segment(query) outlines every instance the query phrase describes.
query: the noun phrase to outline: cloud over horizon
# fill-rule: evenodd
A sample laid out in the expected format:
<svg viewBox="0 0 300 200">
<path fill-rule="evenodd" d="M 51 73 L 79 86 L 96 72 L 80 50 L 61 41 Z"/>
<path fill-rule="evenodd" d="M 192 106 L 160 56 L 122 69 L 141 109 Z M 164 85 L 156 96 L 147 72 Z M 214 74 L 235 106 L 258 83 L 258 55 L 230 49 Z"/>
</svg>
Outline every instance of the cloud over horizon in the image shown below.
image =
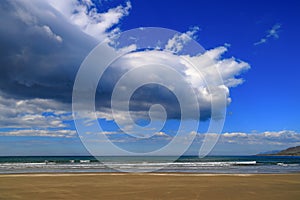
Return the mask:
<svg viewBox="0 0 300 200">
<path fill-rule="evenodd" d="M 129 14 L 132 7 L 130 0 L 101 12 L 97 10 L 96 5 L 90 0 L 79 1 L 75 0 L 68 0 L 64 1 L 54 0 L 41 1 L 37 0 L 30 1 L 22 0 L 4 0 L 0 6 L 0 22 L 4 25 L 0 27 L 0 53 L 0 136 L 46 137 L 69 138 L 77 137 L 72 118 L 72 91 L 76 74 L 82 62 L 94 47 L 105 38 L 113 38 L 121 32 L 120 21 Z M 200 120 L 209 120 L 212 116 L 212 103 L 221 104 L 224 97 L 228 106 L 231 102 L 230 89 L 241 85 L 244 80 L 240 75 L 249 69 L 251 65 L 232 56 L 228 58 L 224 56 L 228 49 L 226 45 L 213 48 L 195 55 L 191 55 L 185 52 L 183 47 L 197 37 L 198 27 L 194 27 L 182 34 L 176 34 L 163 45 L 163 51 L 154 50 L 136 51 L 122 57 L 112 64 L 103 77 L 97 91 L 97 116 L 108 121 L 114 119 L 111 114 L 111 98 L 114 86 L 122 75 L 146 63 L 159 63 L 166 66 L 172 66 L 182 77 L 181 83 L 176 76 L 164 72 L 154 66 L 150 67 L 143 71 L 136 71 L 132 74 L 131 83 L 135 83 L 142 79 L 152 82 L 160 81 L 170 88 L 176 88 L 179 95 L 189 102 L 191 97 L 186 85 L 190 86 L 200 106 L 201 116 Z M 149 84 L 139 88 L 134 94 L 130 101 L 131 115 L 138 119 L 147 118 L 150 107 L 154 104 L 161 104 L 167 110 L 167 120 L 180 119 L 181 114 L 177 99 L 170 90 L 155 84 Z M 157 130 L 150 144 L 162 140 L 166 142 L 171 137 L 169 133 Z M 104 132 L 116 142 L 128 140 L 121 138 L 125 135 L 116 129 Z M 186 105 L 186 112 L 191 114 L 196 106 L 192 103 Z M 198 71 L 190 67 L 189 61 L 196 63 L 202 76 L 201 78 Z M 157 109 L 153 114 L 159 119 L 163 116 L 161 110 Z M 118 117 L 124 118 L 124 114 L 121 109 Z M 117 105 L 122 105 L 123 101 L 119 101 Z M 129 88 L 123 87 L 125 92 Z M 218 81 L 221 77 L 223 83 Z M 187 117 L 194 120 L 193 116 Z"/>
<path fill-rule="evenodd" d="M 256 133 L 238 132 L 229 132 L 220 134 L 220 137 L 211 154 L 214 155 L 252 155 L 266 152 L 272 150 L 282 150 L 294 146 L 300 146 L 300 133 L 295 131 L 287 130 L 283 130 L 281 131 L 268 131 Z M 157 148 L 157 146 L 163 146 L 172 140 L 172 136 L 169 135 L 162 131 L 154 134 L 151 138 L 146 141 L 137 138 L 129 137 L 119 132 L 110 132 L 102 132 L 96 134 L 104 134 L 111 139 L 110 141 L 121 147 L 129 148 L 136 145 L 140 147 L 141 146 L 146 149 L 149 148 Z M 29 136 L 35 136 L 41 138 L 71 138 L 76 139 L 77 135 L 75 130 L 70 130 L 66 129 L 62 130 L 29 129 L 28 129 L 14 129 L 7 131 L 0 130 L 0 136 L 12 137 Z M 202 144 L 206 134 L 191 132 L 190 134 L 196 134 L 196 138 L 194 142 L 186 153 L 188 155 L 198 155 L 199 145 Z M 106 141 L 100 141 L 96 139 L 95 141 L 91 141 L 91 143 L 100 144 Z M 186 139 L 182 137 L 181 141 L 183 145 Z M 189 138 L 189 135 L 185 136 Z M 213 133 L 206 133 L 211 134 Z"/>
<path fill-rule="evenodd" d="M 0 71 L 0 88 L 2 96 L 2 113 L 10 113 L 5 105 L 4 98 L 12 99 L 7 101 L 28 102 L 22 105 L 22 116 L 17 114 L 3 114 L 4 121 L 0 126 L 19 127 L 27 124 L 26 119 L 36 119 L 33 125 L 37 126 L 40 119 L 40 126 L 44 126 L 48 123 L 49 127 L 56 125 L 63 126 L 63 122 L 59 122 L 52 116 L 42 116 L 45 111 L 39 110 L 34 112 L 30 111 L 30 106 L 27 111 L 25 107 L 33 105 L 43 101 L 45 105 L 64 105 L 61 112 L 70 113 L 72 88 L 76 73 L 83 59 L 103 38 L 108 37 L 112 34 L 117 34 L 120 30 L 117 25 L 124 16 L 128 15 L 132 5 L 129 1 L 124 4 L 107 10 L 107 12 L 98 13 L 92 1 L 88 0 L 82 2 L 70 0 L 64 1 L 4 1 L 0 7 L 2 24 L 13 24 L 17 26 L 1 26 L 0 31 L 1 44 Z M 170 64 L 181 71 L 187 82 L 192 84 L 203 107 L 202 120 L 210 118 L 210 94 L 202 80 L 197 77 L 197 73 L 186 67 L 184 63 L 180 62 L 180 56 L 175 56 L 171 59 L 159 57 L 155 52 L 138 52 L 124 57 L 112 66 L 112 70 L 108 72 L 104 81 L 106 94 L 98 93 L 104 101 L 100 103 L 100 112 L 104 110 L 106 116 L 109 108 L 109 96 L 116 77 L 120 77 L 121 73 L 133 67 L 132 62 L 136 65 L 146 62 L 159 61 L 165 64 Z M 236 77 L 242 72 L 249 69 L 249 65 L 234 58 L 223 59 L 222 54 L 227 51 L 227 47 L 219 47 L 207 51 L 204 55 L 189 57 L 200 63 L 203 68 L 204 76 L 214 79 L 217 74 L 212 74 L 211 68 L 218 68 L 224 81 L 224 85 L 218 85 L 219 89 L 225 91 L 228 104 L 230 103 L 229 88 L 241 84 L 244 80 Z M 178 118 L 179 114 L 175 104 L 171 103 L 173 98 L 166 89 L 155 87 L 148 95 L 144 92 L 135 95 L 136 101 L 132 101 L 133 110 L 139 112 L 148 110 L 151 103 L 159 101 L 169 109 L 171 118 Z M 174 46 L 184 44 L 194 37 L 199 28 L 196 27 L 181 35 L 177 35 L 165 45 L 166 50 L 180 52 L 182 47 Z M 10 104 L 10 110 L 18 110 L 17 103 Z M 49 111 L 55 113 L 55 108 L 51 107 Z M 165 100 L 161 101 L 161 95 L 165 95 Z M 174 82 L 173 87 L 181 86 Z M 182 92 L 185 92 L 183 87 Z"/>
</svg>

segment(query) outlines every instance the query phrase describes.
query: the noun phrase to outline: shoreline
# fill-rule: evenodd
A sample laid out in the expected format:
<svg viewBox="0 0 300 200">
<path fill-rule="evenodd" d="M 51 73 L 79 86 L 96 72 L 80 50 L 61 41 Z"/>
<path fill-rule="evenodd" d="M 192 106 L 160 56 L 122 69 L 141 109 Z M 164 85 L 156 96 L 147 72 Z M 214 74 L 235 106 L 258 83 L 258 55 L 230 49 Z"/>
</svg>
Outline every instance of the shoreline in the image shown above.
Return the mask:
<svg viewBox="0 0 300 200">
<path fill-rule="evenodd" d="M 59 176 L 105 176 L 109 175 L 118 176 L 131 175 L 144 176 L 142 175 L 151 176 L 190 176 L 188 177 L 197 176 L 249 176 L 267 176 L 271 175 L 275 176 L 286 175 L 292 175 L 290 176 L 299 175 L 300 177 L 300 170 L 299 172 L 287 173 L 203 173 L 181 172 L 49 172 L 35 173 L 37 172 L 29 173 L 0 173 L 0 177 L 5 177 L 9 176 L 16 177 L 27 177 L 25 176 L 34 177 L 41 177 L 46 176 L 44 177 Z"/>
</svg>

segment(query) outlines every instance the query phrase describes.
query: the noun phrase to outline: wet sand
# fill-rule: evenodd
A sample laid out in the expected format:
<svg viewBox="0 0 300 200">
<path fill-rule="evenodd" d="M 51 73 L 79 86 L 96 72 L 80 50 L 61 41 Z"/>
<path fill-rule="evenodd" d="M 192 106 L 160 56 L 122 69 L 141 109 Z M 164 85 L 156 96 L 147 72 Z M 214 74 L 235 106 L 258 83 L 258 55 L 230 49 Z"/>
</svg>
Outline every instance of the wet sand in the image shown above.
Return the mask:
<svg viewBox="0 0 300 200">
<path fill-rule="evenodd" d="M 129 200 L 140 199 L 229 199 L 249 200 L 256 199 L 282 199 L 286 200 L 291 199 L 295 200 L 300 198 L 300 174 L 270 174 L 248 175 L 236 175 L 190 174 L 179 174 L 175 173 L 165 174 L 158 173 L 138 174 L 108 173 L 91 174 L 87 173 L 81 174 L 24 174 L 0 175 L 0 199 L 7 199 L 11 200 L 16 199 L 70 199 L 74 200 L 79 199 L 127 199 Z"/>
</svg>

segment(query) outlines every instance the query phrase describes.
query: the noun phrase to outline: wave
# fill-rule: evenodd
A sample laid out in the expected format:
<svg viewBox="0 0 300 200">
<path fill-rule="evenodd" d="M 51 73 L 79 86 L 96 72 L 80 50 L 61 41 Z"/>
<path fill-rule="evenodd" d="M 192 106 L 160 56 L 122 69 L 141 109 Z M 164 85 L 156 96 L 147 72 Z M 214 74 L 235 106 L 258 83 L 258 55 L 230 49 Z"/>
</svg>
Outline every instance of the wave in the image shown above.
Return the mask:
<svg viewBox="0 0 300 200">
<path fill-rule="evenodd" d="M 10 169 L 17 168 L 101 168 L 105 167 L 105 165 L 118 168 L 132 168 L 136 167 L 137 168 L 142 167 L 140 168 L 149 167 L 178 167 L 182 168 L 201 167 L 222 167 L 227 166 L 250 165 L 257 165 L 256 161 L 248 161 L 226 162 L 177 162 L 172 163 L 166 162 L 167 163 L 162 162 L 158 163 L 159 162 L 152 162 L 130 163 L 119 163 L 113 162 L 104 164 L 99 162 L 94 162 L 92 163 L 88 160 L 80 160 L 80 162 L 78 163 L 71 162 L 67 163 L 59 163 L 51 162 L 47 161 L 42 163 L 4 163 L 0 164 L 0 169 L 4 169 L 6 168 Z"/>
<path fill-rule="evenodd" d="M 115 172 L 124 170 L 127 171 L 148 171 L 160 169 L 161 172 L 180 172 L 203 173 L 284 173 L 300 172 L 300 160 L 293 158 L 284 158 L 280 157 L 276 158 L 262 157 L 251 157 L 209 157 L 204 159 L 200 159 L 197 157 L 184 157 L 174 162 L 170 162 L 170 158 L 160 157 L 139 157 L 135 158 L 119 157 L 104 157 L 101 163 L 93 157 L 51 157 L 9 158 L 0 158 L 0 173 L 18 173 L 51 172 Z"/>
<path fill-rule="evenodd" d="M 292 163 L 293 164 L 283 163 L 277 163 L 278 166 L 286 167 L 291 166 L 291 167 L 300 166 L 300 164 Z"/>
</svg>

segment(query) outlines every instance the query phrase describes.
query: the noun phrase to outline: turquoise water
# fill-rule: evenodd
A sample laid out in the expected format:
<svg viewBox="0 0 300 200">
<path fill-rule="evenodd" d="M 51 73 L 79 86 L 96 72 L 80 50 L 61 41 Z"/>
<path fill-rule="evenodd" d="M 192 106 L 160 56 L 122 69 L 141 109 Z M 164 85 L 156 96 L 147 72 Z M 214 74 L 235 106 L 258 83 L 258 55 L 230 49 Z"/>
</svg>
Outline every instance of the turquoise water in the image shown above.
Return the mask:
<svg viewBox="0 0 300 200">
<path fill-rule="evenodd" d="M 300 156 L 210 156 L 203 158 L 199 158 L 195 156 L 183 156 L 173 162 L 174 158 L 172 157 L 100 157 L 97 159 L 90 156 L 39 156 L 27 157 L 0 157 L 0 173 L 45 173 L 56 172 L 60 173 L 75 172 L 108 172 L 129 171 L 133 172 L 146 171 L 155 171 L 159 169 L 157 172 L 176 172 L 199 173 L 282 173 L 293 173 L 300 172 Z"/>
</svg>

